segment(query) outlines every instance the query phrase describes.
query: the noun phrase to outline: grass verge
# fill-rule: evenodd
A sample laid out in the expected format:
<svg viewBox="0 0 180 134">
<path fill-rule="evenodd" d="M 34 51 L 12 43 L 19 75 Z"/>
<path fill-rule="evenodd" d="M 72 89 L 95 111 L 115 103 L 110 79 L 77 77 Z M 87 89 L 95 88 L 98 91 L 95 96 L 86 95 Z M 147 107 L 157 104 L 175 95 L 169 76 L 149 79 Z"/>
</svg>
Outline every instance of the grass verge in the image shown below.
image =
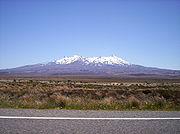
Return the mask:
<svg viewBox="0 0 180 134">
<path fill-rule="evenodd" d="M 134 104 L 134 103 L 128 101 L 120 104 L 114 102 L 114 103 L 97 102 L 96 103 L 93 101 L 81 102 L 75 102 L 71 101 L 62 103 L 52 102 L 52 101 L 37 105 L 38 104 L 30 104 L 22 102 L 17 101 L 13 101 L 13 102 L 6 99 L 1 99 L 0 102 L 0 108 L 24 108 L 31 109 L 29 108 L 36 109 L 65 109 L 84 110 L 171 110 L 180 111 L 180 106 L 176 105 L 169 104 L 164 102 L 151 102 L 135 105 Z"/>
</svg>

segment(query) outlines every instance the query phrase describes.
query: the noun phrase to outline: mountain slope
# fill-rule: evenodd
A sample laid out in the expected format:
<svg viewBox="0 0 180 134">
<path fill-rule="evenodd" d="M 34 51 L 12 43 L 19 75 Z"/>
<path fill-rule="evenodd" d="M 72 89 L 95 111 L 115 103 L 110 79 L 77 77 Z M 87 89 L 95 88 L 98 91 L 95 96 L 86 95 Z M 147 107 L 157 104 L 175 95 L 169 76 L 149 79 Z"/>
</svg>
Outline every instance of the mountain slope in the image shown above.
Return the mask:
<svg viewBox="0 0 180 134">
<path fill-rule="evenodd" d="M 61 59 L 46 63 L 41 64 L 29 65 L 21 67 L 9 69 L 6 69 L 0 70 L 0 74 L 25 75 L 77 75 L 101 75 L 120 76 L 165 76 L 180 76 L 180 71 L 178 70 L 171 70 L 163 69 L 148 67 L 132 64 L 120 58 L 115 56 L 105 57 L 96 57 L 88 58 L 80 56 L 76 56 L 70 57 L 65 57 Z"/>
</svg>

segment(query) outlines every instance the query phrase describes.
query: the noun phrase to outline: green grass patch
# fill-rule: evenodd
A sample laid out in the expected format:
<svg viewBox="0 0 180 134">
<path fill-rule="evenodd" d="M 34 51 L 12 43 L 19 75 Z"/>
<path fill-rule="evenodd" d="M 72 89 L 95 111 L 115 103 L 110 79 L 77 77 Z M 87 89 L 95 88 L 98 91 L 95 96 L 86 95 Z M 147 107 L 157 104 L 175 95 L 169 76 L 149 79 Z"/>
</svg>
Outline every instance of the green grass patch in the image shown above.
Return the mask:
<svg viewBox="0 0 180 134">
<path fill-rule="evenodd" d="M 149 102 L 145 104 L 139 105 L 134 104 L 131 102 L 126 102 L 122 104 L 115 103 L 107 104 L 109 103 L 95 102 L 97 103 L 90 102 L 86 102 L 78 103 L 70 101 L 71 102 L 66 102 L 63 104 L 50 101 L 47 103 L 42 104 L 38 105 L 32 104 L 28 104 L 21 102 L 15 101 L 13 102 L 6 99 L 1 99 L 0 102 L 0 108 L 25 108 L 42 109 L 68 109 L 85 110 L 175 110 L 179 111 L 180 110 L 180 106 L 176 106 L 168 104 L 167 104 L 164 102 Z"/>
</svg>

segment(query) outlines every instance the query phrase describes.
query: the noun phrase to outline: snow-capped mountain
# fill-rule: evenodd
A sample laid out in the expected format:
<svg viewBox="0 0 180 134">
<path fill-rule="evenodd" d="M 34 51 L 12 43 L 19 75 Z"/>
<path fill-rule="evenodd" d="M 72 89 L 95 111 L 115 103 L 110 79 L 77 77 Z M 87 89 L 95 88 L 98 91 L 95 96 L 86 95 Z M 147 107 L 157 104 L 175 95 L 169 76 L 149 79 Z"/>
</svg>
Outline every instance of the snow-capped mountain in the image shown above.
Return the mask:
<svg viewBox="0 0 180 134">
<path fill-rule="evenodd" d="M 28 65 L 20 67 L 10 69 L 6 69 L 0 70 L 0 74 L 7 75 L 36 75 L 41 76 L 48 75 L 57 75 L 55 76 L 62 75 L 89 75 L 118 76 L 122 77 L 127 76 L 129 77 L 134 76 L 132 77 L 149 76 L 154 77 L 158 76 L 178 77 L 179 79 L 180 75 L 180 70 L 171 70 L 148 67 L 145 67 L 140 65 L 132 64 L 120 58 L 115 56 L 103 57 L 90 57 L 90 58 L 74 55 L 76 56 L 69 57 L 65 57 L 61 59 L 45 63 L 36 64 L 32 65 Z"/>
<path fill-rule="evenodd" d="M 130 63 L 120 58 L 115 56 L 103 57 L 92 57 L 88 58 L 80 56 L 74 55 L 76 56 L 70 57 L 65 57 L 61 59 L 55 61 L 56 64 L 69 64 L 77 62 L 81 62 L 87 65 L 89 64 L 100 65 L 104 64 L 107 65 L 130 65 Z"/>
</svg>

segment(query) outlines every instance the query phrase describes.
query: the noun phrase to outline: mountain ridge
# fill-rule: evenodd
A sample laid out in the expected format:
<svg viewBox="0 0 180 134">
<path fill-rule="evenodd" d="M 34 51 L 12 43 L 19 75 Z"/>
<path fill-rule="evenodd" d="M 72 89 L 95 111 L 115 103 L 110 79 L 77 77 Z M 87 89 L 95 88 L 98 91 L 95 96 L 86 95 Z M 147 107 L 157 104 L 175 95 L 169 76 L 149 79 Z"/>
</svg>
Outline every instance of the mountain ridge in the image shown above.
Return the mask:
<svg viewBox="0 0 180 134">
<path fill-rule="evenodd" d="M 115 65 L 115 64 L 118 65 L 125 65 L 125 64 L 129 65 L 132 64 L 120 58 L 115 56 L 103 57 L 84 57 L 76 55 L 75 55 L 71 57 L 65 57 L 61 59 L 55 61 L 56 64 L 70 64 L 74 62 L 79 61 L 84 62 L 84 64 L 96 64 L 96 65 L 100 64 Z"/>
<path fill-rule="evenodd" d="M 137 76 L 135 77 L 144 76 L 165 76 L 176 77 L 176 76 L 180 77 L 180 70 L 175 70 L 163 69 L 151 67 L 147 67 L 130 63 L 120 58 L 115 56 L 103 57 L 90 57 L 90 58 L 74 55 L 76 56 L 69 57 L 65 57 L 60 59 L 45 63 L 41 63 L 32 65 L 28 65 L 15 68 L 7 69 L 2 69 L 0 70 L 0 74 L 21 75 L 38 75 L 42 76 L 47 75 L 97 75 L 116 76 Z"/>
</svg>

